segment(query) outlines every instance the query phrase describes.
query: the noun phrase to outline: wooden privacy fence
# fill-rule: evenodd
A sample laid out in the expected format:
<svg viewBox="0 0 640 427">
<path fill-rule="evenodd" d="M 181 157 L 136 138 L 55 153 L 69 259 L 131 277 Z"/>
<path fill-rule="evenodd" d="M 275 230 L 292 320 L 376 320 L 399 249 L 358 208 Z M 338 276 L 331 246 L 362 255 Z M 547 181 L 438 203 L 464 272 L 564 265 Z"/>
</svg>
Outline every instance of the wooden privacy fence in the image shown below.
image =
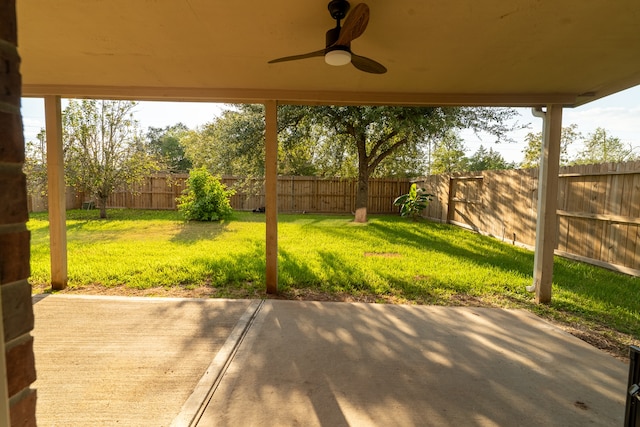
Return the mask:
<svg viewBox="0 0 640 427">
<path fill-rule="evenodd" d="M 556 254 L 615 269 L 629 274 L 640 275 L 640 162 L 629 162 L 576 166 L 561 168 L 559 177 L 557 237 Z M 467 174 L 429 176 L 416 181 L 418 185 L 425 188 L 436 196 L 424 215 L 429 218 L 462 226 L 513 243 L 531 247 L 535 245 L 538 187 L 538 169 L 525 170 L 489 171 Z"/>
<path fill-rule="evenodd" d="M 48 198 L 44 195 L 36 195 L 30 194 L 27 198 L 27 206 L 29 212 L 42 212 L 48 210 Z M 65 205 L 67 210 L 74 209 L 80 209 L 83 203 L 84 195 L 76 191 L 71 187 L 67 187 L 65 193 Z"/>
<path fill-rule="evenodd" d="M 615 269 L 629 274 L 640 275 L 640 162 L 576 166 L 562 168 L 559 176 L 557 238 L 556 253 L 568 257 Z M 436 196 L 423 214 L 428 218 L 457 225 L 516 244 L 532 248 L 535 244 L 538 188 L 538 169 L 491 171 L 450 175 L 436 175 L 417 179 L 416 183 Z M 350 179 L 282 176 L 278 178 L 278 212 L 349 213 L 355 211 L 356 180 Z M 143 184 L 132 189 L 122 188 L 109 198 L 108 207 L 144 209 L 176 209 L 176 199 L 184 189 L 188 175 L 159 175 L 146 179 Z M 369 183 L 369 213 L 397 213 L 398 209 L 391 204 L 396 197 L 408 192 L 411 183 L 405 179 L 372 179 Z M 223 177 L 222 182 L 230 188 L 238 187 L 231 200 L 232 208 L 239 210 L 251 210 L 264 207 L 264 186 L 262 180 L 247 181 L 240 188 L 241 178 Z M 67 193 L 67 209 L 79 208 L 85 200 L 68 188 Z M 31 198 L 30 209 L 46 208 L 45 204 Z M 249 191 L 248 187 L 255 187 L 256 191 Z"/>
<path fill-rule="evenodd" d="M 278 211 L 284 213 L 304 212 L 313 213 L 350 213 L 355 211 L 355 204 L 357 181 L 353 179 L 282 176 L 278 178 Z M 176 209 L 176 199 L 185 188 L 187 174 L 176 174 L 174 175 L 159 175 L 148 178 L 143 184 L 132 188 L 124 187 L 113 193 L 107 202 L 107 206 L 113 208 L 156 209 Z M 369 180 L 369 200 L 368 213 L 394 213 L 399 211 L 393 204 L 393 200 L 400 195 L 408 192 L 410 184 L 407 179 L 382 178 Z M 225 176 L 220 180 L 229 188 L 234 188 L 236 193 L 231 199 L 231 206 L 237 210 L 254 210 L 265 206 L 264 183 L 262 179 L 246 181 L 236 177 Z"/>
</svg>

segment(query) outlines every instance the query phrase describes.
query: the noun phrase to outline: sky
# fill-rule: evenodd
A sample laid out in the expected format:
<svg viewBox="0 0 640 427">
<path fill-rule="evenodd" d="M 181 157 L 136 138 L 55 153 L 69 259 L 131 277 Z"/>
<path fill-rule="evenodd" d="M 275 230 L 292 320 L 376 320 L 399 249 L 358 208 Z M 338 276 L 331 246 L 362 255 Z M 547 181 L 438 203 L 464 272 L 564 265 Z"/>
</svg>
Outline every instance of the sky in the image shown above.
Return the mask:
<svg viewBox="0 0 640 427">
<path fill-rule="evenodd" d="M 577 129 L 585 138 L 599 127 L 606 129 L 609 136 L 619 138 L 623 144 L 629 144 L 634 147 L 636 153 L 640 155 L 640 85 L 600 99 L 576 108 L 564 108 L 562 122 L 563 128 L 572 124 L 577 124 Z M 507 162 L 521 162 L 524 157 L 523 151 L 526 147 L 525 136 L 530 132 L 542 132 L 542 119 L 533 116 L 530 108 L 516 108 L 520 115 L 517 119 L 518 123 L 525 125 L 528 124 L 530 128 L 512 132 L 510 136 L 517 142 L 513 143 L 495 143 L 495 138 L 486 135 L 479 138 L 470 131 L 461 132 L 468 153 L 473 154 L 482 144 L 486 149 L 491 148 L 501 153 Z M 568 150 L 570 157 L 574 157 L 582 147 L 581 140 L 580 142 Z"/>
<path fill-rule="evenodd" d="M 585 138 L 599 127 L 605 128 L 610 136 L 619 138 L 623 143 L 632 145 L 640 155 L 640 85 L 632 88 L 573 109 L 567 107 L 563 112 L 563 127 L 574 123 Z M 141 129 L 145 130 L 149 127 L 165 127 L 182 122 L 189 128 L 194 129 L 214 120 L 225 108 L 225 104 L 209 103 L 190 103 L 147 101 L 139 103 L 134 113 L 135 117 L 140 123 Z M 495 143 L 495 139 L 487 135 L 476 136 L 471 130 L 461 132 L 468 155 L 472 155 L 481 145 L 499 152 L 509 162 L 522 162 L 525 147 L 524 138 L 528 132 L 540 132 L 542 128 L 542 119 L 532 116 L 530 108 L 518 108 L 519 115 L 517 122 L 524 125 L 528 124 L 530 128 L 512 132 L 511 137 L 515 143 Z M 37 133 L 44 127 L 44 103 L 42 98 L 22 98 L 22 110 L 25 141 L 35 141 Z M 578 144 L 569 151 L 573 157 L 581 148 Z"/>
</svg>

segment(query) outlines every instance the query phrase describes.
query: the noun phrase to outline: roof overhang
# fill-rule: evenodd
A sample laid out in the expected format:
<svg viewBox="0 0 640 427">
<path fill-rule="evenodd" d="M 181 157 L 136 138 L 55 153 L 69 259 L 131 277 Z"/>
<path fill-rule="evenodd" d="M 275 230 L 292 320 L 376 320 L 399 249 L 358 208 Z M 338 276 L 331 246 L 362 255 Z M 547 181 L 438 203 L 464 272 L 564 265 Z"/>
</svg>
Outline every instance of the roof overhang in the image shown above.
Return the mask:
<svg viewBox="0 0 640 427">
<path fill-rule="evenodd" d="M 335 67 L 325 64 L 322 57 L 268 65 L 270 59 L 324 48 L 324 32 L 335 25 L 327 10 L 327 0 L 248 2 L 204 0 L 102 0 L 17 0 L 19 45 L 24 96 L 59 95 L 65 97 L 80 97 L 227 102 L 259 102 L 272 99 L 285 103 L 322 104 L 470 105 L 535 106 L 550 104 L 579 105 L 640 84 L 640 3 L 636 0 L 599 1 L 595 0 L 502 0 L 468 1 L 366 0 L 372 14 L 366 33 L 352 43 L 353 51 L 382 63 L 390 70 L 384 75 L 367 74 L 349 66 Z"/>
</svg>

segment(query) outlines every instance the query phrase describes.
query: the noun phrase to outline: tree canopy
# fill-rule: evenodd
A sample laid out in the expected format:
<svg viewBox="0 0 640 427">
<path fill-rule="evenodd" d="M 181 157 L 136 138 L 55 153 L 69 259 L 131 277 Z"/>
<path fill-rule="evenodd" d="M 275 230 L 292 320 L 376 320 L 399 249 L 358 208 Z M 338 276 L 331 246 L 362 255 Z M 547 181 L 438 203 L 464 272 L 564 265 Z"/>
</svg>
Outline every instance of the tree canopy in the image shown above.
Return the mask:
<svg viewBox="0 0 640 427">
<path fill-rule="evenodd" d="M 575 164 L 589 164 L 609 162 L 623 162 L 636 159 L 638 156 L 634 151 L 632 146 L 623 143 L 619 138 L 611 136 L 605 129 L 598 127 L 594 132 L 588 135 L 584 142 L 584 148 L 576 155 Z"/>
<path fill-rule="evenodd" d="M 638 155 L 630 144 L 624 144 L 619 138 L 611 136 L 607 130 L 599 127 L 592 133 L 584 137 L 577 129 L 576 123 L 562 128 L 561 141 L 560 166 L 566 166 L 580 164 L 592 164 L 608 162 L 623 162 L 637 159 Z M 524 159 L 521 164 L 521 168 L 533 168 L 538 167 L 540 159 L 540 153 L 542 145 L 542 132 L 529 133 L 525 138 L 527 145 L 524 151 Z M 583 148 L 573 156 L 569 154 L 569 149 L 581 140 Z"/>
<path fill-rule="evenodd" d="M 179 140 L 190 131 L 184 123 L 177 123 L 177 124 L 164 127 L 166 128 L 149 127 L 146 134 L 148 149 L 151 155 L 162 161 L 167 170 L 173 172 L 186 172 L 192 168 L 192 163 L 185 155 L 185 149 Z"/>
<path fill-rule="evenodd" d="M 25 161 L 23 170 L 27 178 L 27 190 L 30 195 L 45 195 L 47 192 L 47 188 L 46 135 L 45 129 L 41 128 L 40 132 L 36 135 L 36 141 L 27 141 L 25 145 Z"/>
<path fill-rule="evenodd" d="M 507 162 L 500 153 L 491 148 L 486 149 L 482 144 L 475 153 L 470 156 L 466 156 L 467 150 L 461 137 L 456 132 L 448 132 L 438 143 L 432 155 L 430 174 L 455 173 L 469 171 L 498 170 L 511 169 L 515 168 L 515 164 Z"/>
<path fill-rule="evenodd" d="M 221 175 L 227 174 L 260 176 L 264 175 L 264 108 L 260 105 L 243 105 L 236 108 L 223 111 L 221 115 L 209 123 L 196 130 L 189 131 L 180 139 L 185 151 L 185 155 L 191 162 L 194 168 L 204 167 L 216 174 Z"/>
<path fill-rule="evenodd" d="M 509 169 L 513 169 L 517 166 L 513 163 L 507 162 L 499 152 L 490 147 L 489 147 L 488 151 L 482 144 L 475 153 L 467 159 L 466 170 L 469 171 L 502 170 Z"/>
<path fill-rule="evenodd" d="M 536 168 L 539 166 L 543 137 L 542 132 L 531 132 L 526 135 L 525 140 L 527 145 L 523 151 L 524 159 L 520 166 L 523 168 Z M 569 147 L 573 145 L 582 135 L 577 130 L 577 126 L 575 123 L 561 129 L 560 165 L 563 166 L 569 165 L 571 161 L 569 153 Z"/>
<path fill-rule="evenodd" d="M 449 131 L 440 139 L 432 153 L 429 174 L 441 174 L 445 173 L 449 174 L 466 170 L 467 166 L 466 149 L 464 142 L 456 132 Z"/>
</svg>

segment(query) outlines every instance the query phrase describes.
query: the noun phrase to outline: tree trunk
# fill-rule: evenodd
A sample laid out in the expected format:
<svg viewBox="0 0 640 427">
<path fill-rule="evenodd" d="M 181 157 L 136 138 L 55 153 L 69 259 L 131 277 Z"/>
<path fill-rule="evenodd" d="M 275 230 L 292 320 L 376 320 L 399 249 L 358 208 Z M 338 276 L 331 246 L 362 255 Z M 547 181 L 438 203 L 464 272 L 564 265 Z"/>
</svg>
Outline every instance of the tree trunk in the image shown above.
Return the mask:
<svg viewBox="0 0 640 427">
<path fill-rule="evenodd" d="M 100 218 L 102 219 L 106 219 L 107 217 L 107 213 L 106 209 L 107 199 L 106 197 L 101 197 L 97 200 L 99 200 Z"/>
<path fill-rule="evenodd" d="M 359 168 L 357 189 L 356 198 L 356 202 L 355 206 L 356 208 L 354 221 L 358 223 L 366 223 L 367 221 L 368 190 L 368 181 L 369 177 L 368 168 L 362 166 Z"/>
</svg>

